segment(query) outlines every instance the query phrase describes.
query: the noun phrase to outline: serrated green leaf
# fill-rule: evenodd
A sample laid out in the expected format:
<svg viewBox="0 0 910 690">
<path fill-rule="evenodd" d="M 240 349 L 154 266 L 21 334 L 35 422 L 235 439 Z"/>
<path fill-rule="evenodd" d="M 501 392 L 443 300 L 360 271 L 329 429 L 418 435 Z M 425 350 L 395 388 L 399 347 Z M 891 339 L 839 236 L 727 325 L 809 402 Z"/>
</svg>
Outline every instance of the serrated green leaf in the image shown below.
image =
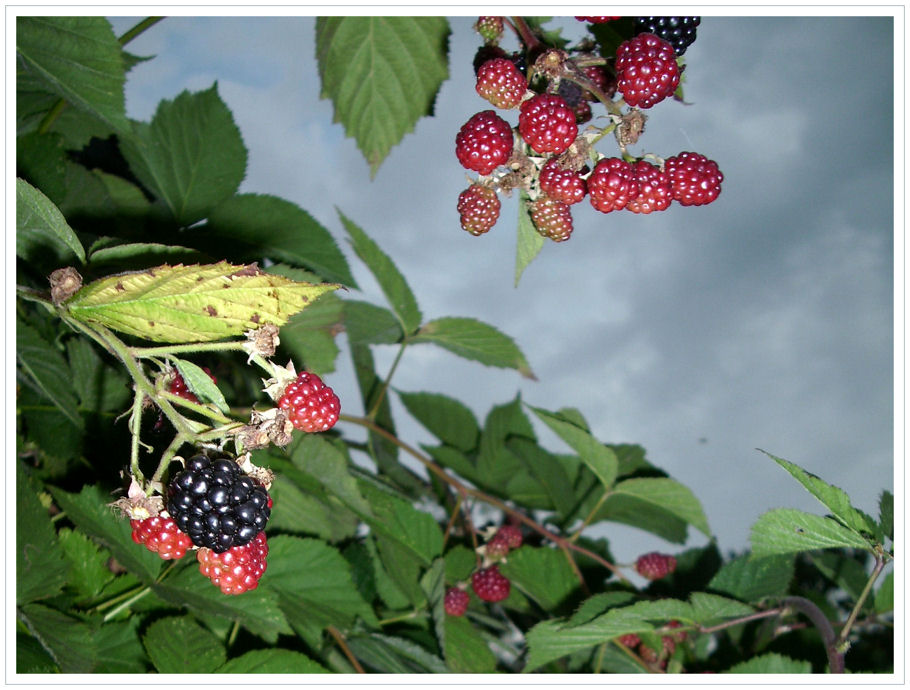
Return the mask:
<svg viewBox="0 0 910 690">
<path fill-rule="evenodd" d="M 578 608 L 566 624 L 569 628 L 584 624 L 601 615 L 609 609 L 620 607 L 628 604 L 635 598 L 631 592 L 619 591 L 612 591 L 599 593 L 585 600 Z"/>
<path fill-rule="evenodd" d="M 627 524 L 659 536 L 667 541 L 680 544 L 685 543 L 688 535 L 688 523 L 653 503 L 628 494 L 611 494 L 594 516 L 592 523 L 605 520 Z M 594 507 L 593 502 L 587 511 Z M 582 512 L 587 515 L 583 506 Z M 591 501 L 596 500 L 593 496 Z"/>
<path fill-rule="evenodd" d="M 80 532 L 68 529 L 61 529 L 57 535 L 60 548 L 65 557 L 68 564 L 68 585 L 82 598 L 91 598 L 97 596 L 115 577 L 108 566 L 110 554 L 106 549 L 99 549 L 97 545 Z"/>
<path fill-rule="evenodd" d="M 529 406 L 538 418 L 542 421 L 579 454 L 581 458 L 601 482 L 604 488 L 609 490 L 615 481 L 618 473 L 618 461 L 613 451 L 595 438 L 586 430 L 563 418 L 558 414 L 539 408 Z"/>
<path fill-rule="evenodd" d="M 94 632 L 94 642 L 96 649 L 94 673 L 145 673 L 150 670 L 147 655 L 140 641 L 138 632 L 141 620 L 135 616 L 125 621 L 109 622 L 97 628 Z"/>
<path fill-rule="evenodd" d="M 512 339 L 494 327 L 472 318 L 460 317 L 443 317 L 424 324 L 410 342 L 414 343 L 429 342 L 440 346 L 461 357 L 494 367 L 515 369 L 525 378 L 536 379 L 524 355 Z"/>
<path fill-rule="evenodd" d="M 578 577 L 567 560 L 565 552 L 549 548 L 538 548 L 525 545 L 509 553 L 507 559 L 500 566 L 500 570 L 513 584 L 547 611 L 552 611 L 558 608 L 570 594 L 580 587 Z"/>
<path fill-rule="evenodd" d="M 135 270 L 164 264 L 197 263 L 205 259 L 205 255 L 194 249 L 180 246 L 139 242 L 134 243 L 121 241 L 116 238 L 105 238 L 94 243 L 89 250 L 89 262 L 92 268 L 99 272 L 111 273 L 117 270 Z"/>
<path fill-rule="evenodd" d="M 548 496 L 550 505 L 555 509 L 560 518 L 568 517 L 577 504 L 578 499 L 561 464 L 557 457 L 540 447 L 537 443 L 520 437 L 507 440 L 507 447 L 523 464 L 526 470 L 544 490 Z M 510 482 L 510 489 L 514 489 L 515 485 Z"/>
<path fill-rule="evenodd" d="M 522 463 L 505 445 L 506 439 L 515 436 L 535 440 L 533 428 L 522 409 L 520 399 L 516 397 L 512 402 L 492 408 L 486 418 L 481 436 L 476 464 L 476 477 L 483 485 L 495 488 L 498 493 L 505 487 L 513 498 L 517 497 L 512 482 L 518 481 L 527 489 L 526 479 L 533 483 L 532 492 L 542 494 L 545 501 L 549 504 L 549 498 L 543 488 L 525 470 Z"/>
<path fill-rule="evenodd" d="M 205 217 L 221 202 L 236 192 L 245 175 L 247 159 L 247 151 L 230 110 L 220 97 L 215 83 L 209 90 L 192 93 L 184 91 L 173 100 L 161 100 L 151 123 L 134 123 L 132 134 L 121 139 L 121 150 L 135 176 L 165 204 L 174 220 L 182 226 L 187 226 Z"/>
<path fill-rule="evenodd" d="M 39 502 L 35 487 L 29 479 L 25 468 L 17 461 L 16 472 L 16 600 L 18 605 L 56 596 L 67 582 L 68 567 L 58 543 L 47 511 Z"/>
<path fill-rule="evenodd" d="M 709 589 L 749 602 L 756 602 L 766 597 L 784 596 L 787 592 L 794 575 L 794 554 L 782 554 L 753 559 L 748 553 L 725 563 L 708 584 Z"/>
<path fill-rule="evenodd" d="M 279 607 L 277 594 L 263 585 L 267 582 L 276 564 L 271 554 L 271 539 L 268 566 L 257 589 L 237 595 L 226 595 L 205 577 L 201 576 L 197 564 L 191 564 L 172 574 L 163 581 L 151 584 L 152 590 L 163 600 L 202 616 L 215 616 L 231 621 L 240 622 L 247 630 L 272 644 L 276 643 L 279 635 L 293 633 L 283 612 Z"/>
<path fill-rule="evenodd" d="M 462 545 L 457 545 L 447 550 L 444 557 L 446 581 L 452 585 L 464 581 L 469 577 L 476 566 L 476 555 L 474 551 Z"/>
<path fill-rule="evenodd" d="M 225 663 L 227 656 L 224 646 L 213 634 L 189 617 L 179 617 L 171 616 L 154 621 L 147 629 L 142 640 L 149 657 L 159 673 L 209 673 L 214 671 Z"/>
<path fill-rule="evenodd" d="M 70 370 L 62 354 L 42 337 L 34 328 L 17 318 L 16 327 L 16 355 L 19 368 L 26 373 L 37 388 L 77 429 L 82 430 L 85 424 L 78 412 L 77 398 L 70 381 Z"/>
<path fill-rule="evenodd" d="M 358 636 L 349 638 L 348 643 L 355 655 L 366 664 L 381 672 L 388 673 L 447 673 L 448 669 L 442 660 L 415 643 L 403 638 L 375 633 L 368 636 Z"/>
<path fill-rule="evenodd" d="M 690 489 L 672 479 L 666 478 L 640 478 L 625 480 L 615 485 L 613 489 L 614 494 L 630 496 L 659 508 L 694 526 L 707 536 L 711 536 L 710 529 L 700 503 Z"/>
<path fill-rule="evenodd" d="M 267 324 L 282 325 L 294 314 L 302 310 L 324 293 L 336 289 L 338 285 L 301 283 L 261 271 L 256 265 L 240 266 L 220 262 L 212 265 L 161 266 L 137 272 L 105 277 L 85 286 L 65 304 L 72 316 L 83 321 L 98 323 L 109 328 L 150 340 L 177 343 L 210 341 L 239 335 Z"/>
<path fill-rule="evenodd" d="M 752 607 L 735 600 L 713 594 L 702 592 L 695 592 L 690 595 L 690 601 L 693 611 L 694 622 L 700 625 L 707 626 L 721 622 L 725 620 L 747 616 L 755 611 Z"/>
<path fill-rule="evenodd" d="M 129 126 L 125 113 L 124 85 L 125 81 L 125 66 L 122 49 L 108 21 L 101 17 L 18 17 L 17 22 L 16 50 L 19 61 L 49 89 L 75 106 L 97 117 L 115 129 L 125 131 Z"/>
<path fill-rule="evenodd" d="M 887 574 L 874 594 L 874 609 L 877 614 L 885 614 L 894 611 L 894 575 L 893 571 Z"/>
<path fill-rule="evenodd" d="M 411 334 L 421 325 L 422 317 L 415 296 L 404 277 L 387 254 L 358 226 L 346 217 L 342 212 L 338 211 L 341 220 L 351 238 L 353 248 L 358 257 L 364 262 L 376 279 L 392 310 L 398 318 L 404 334 Z"/>
<path fill-rule="evenodd" d="M 126 407 L 130 398 L 130 390 L 129 379 L 120 368 L 107 364 L 101 359 L 95 346 L 88 339 L 72 338 L 67 341 L 66 348 L 73 385 L 78 395 L 81 408 L 92 412 L 121 411 Z"/>
<path fill-rule="evenodd" d="M 272 528 L 292 533 L 314 535 L 331 542 L 338 542 L 354 535 L 359 521 L 355 514 L 334 502 L 324 500 L 312 494 L 303 492 L 284 475 L 277 475 L 273 481 L 269 491 L 274 503 L 268 523 Z"/>
<path fill-rule="evenodd" d="M 223 666 L 213 672 L 218 673 L 244 674 L 251 673 L 287 674 L 297 674 L 330 673 L 330 671 L 300 652 L 284 649 L 264 649 L 250 651 L 230 660 Z"/>
<path fill-rule="evenodd" d="M 223 414 L 229 414 L 230 409 L 223 395 L 209 374 L 202 368 L 188 360 L 172 357 L 171 359 L 190 392 L 196 395 L 200 403 L 213 403 Z"/>
<path fill-rule="evenodd" d="M 49 489 L 56 502 L 67 515 L 68 519 L 81 531 L 109 549 L 118 563 L 143 582 L 147 584 L 155 580 L 164 562 L 156 554 L 144 549 L 139 549 L 131 537 L 131 529 L 128 519 L 122 517 L 109 505 L 113 497 L 104 493 L 98 486 L 85 486 L 78 495 L 53 487 Z"/>
<path fill-rule="evenodd" d="M 843 590 L 851 600 L 858 601 L 869 578 L 864 566 L 850 553 L 838 550 L 839 551 L 821 551 L 807 554 L 809 561 L 828 579 Z"/>
<path fill-rule="evenodd" d="M 87 673 L 93 670 L 96 654 L 95 637 L 92 633 L 91 628 L 74 617 L 40 604 L 32 603 L 18 608 L 18 617 L 52 657 L 63 673 Z"/>
<path fill-rule="evenodd" d="M 378 17 L 339 16 L 316 18 L 316 55 L 321 84 L 320 96 L 332 100 L 334 108 L 334 121 L 342 123 L 348 136 L 353 137 L 369 165 L 373 176 L 388 153 L 413 127 L 420 117 L 431 114 L 434 101 L 441 84 L 448 77 L 447 60 L 449 25 L 444 17 L 412 17 L 400 16 Z"/>
<path fill-rule="evenodd" d="M 530 217 L 528 207 L 528 197 L 526 192 L 522 191 L 518 207 L 516 259 L 514 286 L 518 286 L 521 276 L 527 267 L 538 255 L 544 245 L 545 239 L 536 229 Z"/>
<path fill-rule="evenodd" d="M 75 257 L 84 264 L 86 257 L 84 248 L 73 230 L 68 224 L 60 211 L 48 197 L 21 178 L 16 179 L 16 255 L 29 263 L 36 262 L 40 259 L 45 263 L 65 264 Z"/>
<path fill-rule="evenodd" d="M 480 430 L 473 412 L 459 401 L 444 395 L 424 392 L 408 393 L 398 391 L 398 395 L 408 412 L 428 430 L 443 442 L 460 450 L 468 452 L 476 447 Z"/>
<path fill-rule="evenodd" d="M 493 673 L 496 668 L 496 658 L 477 628 L 465 617 L 446 616 L 444 621 L 445 637 L 443 652 L 446 663 L 451 673 Z"/>
<path fill-rule="evenodd" d="M 369 519 L 372 515 L 370 506 L 361 493 L 356 480 L 350 473 L 346 456 L 328 441 L 316 434 L 298 435 L 287 449 L 294 465 L 321 484 L 328 493 L 335 496 L 347 507 L 364 519 Z"/>
<path fill-rule="evenodd" d="M 793 509 L 782 508 L 769 511 L 760 516 L 752 528 L 750 537 L 752 546 L 753 556 L 758 557 L 830 548 L 852 548 L 869 549 L 870 545 L 854 531 L 845 527 L 832 518 L 818 516 Z"/>
<path fill-rule="evenodd" d="M 18 136 L 16 140 L 16 164 L 17 174 L 41 191 L 51 202 L 58 203 L 66 197 L 66 171 L 67 155 L 64 136 L 51 132 L 41 133 L 34 132 Z"/>
<path fill-rule="evenodd" d="M 806 471 L 795 464 L 766 452 L 761 451 L 786 470 L 824 505 L 847 527 L 859 533 L 867 533 L 874 536 L 878 531 L 878 526 L 872 518 L 863 512 L 853 507 L 846 492 L 839 488 L 829 484 L 817 476 Z"/>
<path fill-rule="evenodd" d="M 245 193 L 229 197 L 212 209 L 206 224 L 185 234 L 187 244 L 207 250 L 214 255 L 238 261 L 259 261 L 263 256 L 312 271 L 327 281 L 336 282 L 352 288 L 358 288 L 346 259 L 329 231 L 306 211 L 290 201 L 271 195 Z"/>
<path fill-rule="evenodd" d="M 879 504 L 880 518 L 879 523 L 882 533 L 890 540 L 894 541 L 894 518 L 893 495 L 888 491 L 883 491 L 880 497 Z"/>
<path fill-rule="evenodd" d="M 354 300 L 344 300 L 344 316 L 345 328 L 349 341 L 354 344 L 390 344 L 399 343 L 404 337 L 404 332 L 399 321 L 391 311 L 385 308 L 365 302 Z"/>
<path fill-rule="evenodd" d="M 768 653 L 736 664 L 723 673 L 738 674 L 806 674 L 812 673 L 811 661 L 797 660 L 775 653 Z"/>
</svg>

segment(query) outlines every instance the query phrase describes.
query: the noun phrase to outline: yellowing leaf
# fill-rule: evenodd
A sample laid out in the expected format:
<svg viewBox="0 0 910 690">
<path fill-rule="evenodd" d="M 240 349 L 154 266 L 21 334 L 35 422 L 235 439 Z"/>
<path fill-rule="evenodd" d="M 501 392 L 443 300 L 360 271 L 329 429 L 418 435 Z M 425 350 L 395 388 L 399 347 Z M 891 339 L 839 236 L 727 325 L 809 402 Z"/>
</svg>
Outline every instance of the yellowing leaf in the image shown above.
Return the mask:
<svg viewBox="0 0 910 690">
<path fill-rule="evenodd" d="M 138 272 L 108 276 L 85 286 L 65 305 L 71 315 L 79 320 L 97 323 L 120 332 L 159 342 L 178 343 L 210 341 L 235 336 L 267 324 L 282 325 L 324 293 L 340 286 L 333 284 L 310 284 L 263 272 L 256 264 L 240 265 L 220 262 L 212 265 L 164 265 Z"/>
</svg>

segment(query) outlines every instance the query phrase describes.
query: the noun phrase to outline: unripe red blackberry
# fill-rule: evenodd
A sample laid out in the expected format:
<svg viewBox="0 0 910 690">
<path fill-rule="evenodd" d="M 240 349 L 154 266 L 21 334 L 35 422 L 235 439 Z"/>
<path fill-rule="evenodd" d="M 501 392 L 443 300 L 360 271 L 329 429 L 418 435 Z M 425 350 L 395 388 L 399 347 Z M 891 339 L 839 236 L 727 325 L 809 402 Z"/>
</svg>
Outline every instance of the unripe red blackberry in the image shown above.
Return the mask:
<svg viewBox="0 0 910 690">
<path fill-rule="evenodd" d="M 724 178 L 715 161 L 711 160 L 700 154 L 689 152 L 684 152 L 666 159 L 664 167 L 668 174 L 674 200 L 685 206 L 693 206 L 708 204 L 714 201 L 721 192 L 721 184 Z"/>
<path fill-rule="evenodd" d="M 462 617 L 467 611 L 470 601 L 470 595 L 465 591 L 457 587 L 451 587 L 446 592 L 444 599 L 444 610 L 449 615 Z"/>
<path fill-rule="evenodd" d="M 494 58 L 484 63 L 478 72 L 475 89 L 479 95 L 498 108 L 509 109 L 517 107 L 520 103 L 527 90 L 527 83 L 525 78 L 512 61 L 505 58 Z"/>
<path fill-rule="evenodd" d="M 612 98 L 615 94 L 617 89 L 616 78 L 611 74 L 601 65 L 591 65 L 581 69 L 584 75 L 594 83 L 603 93 L 608 98 Z M 589 100 L 594 101 L 599 100 L 589 91 L 584 91 L 584 97 Z"/>
<path fill-rule="evenodd" d="M 461 164 L 469 170 L 473 170 L 483 175 L 488 175 L 499 166 L 504 164 L 512 154 L 512 126 L 491 110 L 484 110 L 471 117 L 461 128 L 455 138 L 455 154 Z"/>
<path fill-rule="evenodd" d="M 483 185 L 473 184 L 459 195 L 457 209 L 460 215 L 461 227 L 472 235 L 479 236 L 489 231 L 497 221 L 500 213 L 501 203 L 496 192 L 492 189 Z"/>
<path fill-rule="evenodd" d="M 215 553 L 221 553 L 233 547 L 247 544 L 264 529 L 270 515 L 268 491 L 254 479 L 242 473 L 236 461 L 226 458 L 212 459 L 204 455 L 197 455 L 186 461 L 185 468 L 174 477 L 168 488 L 167 510 L 179 529 L 198 546 L 212 549 Z"/>
<path fill-rule="evenodd" d="M 266 558 L 268 554 L 268 547 L 265 532 L 260 532 L 250 543 L 240 546 L 235 546 L 222 553 L 216 553 L 207 548 L 200 548 L 197 553 L 200 572 L 218 586 L 224 594 L 237 595 L 257 588 L 260 580 L 266 569 Z"/>
<path fill-rule="evenodd" d="M 641 160 L 634 164 L 634 168 L 639 191 L 635 197 L 630 199 L 624 208 L 634 213 L 647 214 L 652 212 L 665 210 L 671 203 L 673 198 L 669 175 L 666 171 L 645 161 Z"/>
<path fill-rule="evenodd" d="M 479 33 L 486 43 L 491 44 L 498 43 L 503 33 L 504 25 L 503 18 L 499 16 L 479 16 L 474 25 L 474 29 Z"/>
<path fill-rule="evenodd" d="M 571 205 L 582 201 L 587 192 L 586 182 L 577 171 L 561 168 L 556 158 L 552 158 L 543 165 L 540 172 L 539 179 L 540 189 L 550 198 Z"/>
<path fill-rule="evenodd" d="M 673 94 L 679 85 L 680 75 L 673 46 L 653 34 L 642 33 L 621 44 L 617 50 L 615 66 L 617 78 L 617 88 L 628 105 L 645 109 L 653 106 Z"/>
<path fill-rule="evenodd" d="M 543 197 L 530 204 L 530 217 L 538 233 L 556 242 L 562 242 L 569 239 L 574 229 L 570 206 L 560 201 Z"/>
<path fill-rule="evenodd" d="M 196 395 L 190 391 L 183 377 L 175 371 L 168 388 L 169 392 L 191 402 L 198 403 L 199 401 Z M 212 374 L 207 366 L 202 369 L 207 373 L 214 383 L 217 383 L 217 380 Z"/>
<path fill-rule="evenodd" d="M 655 552 L 650 552 L 639 557 L 636 562 L 635 569 L 641 576 L 651 580 L 661 579 L 673 573 L 676 567 L 676 561 L 675 557 Z"/>
<path fill-rule="evenodd" d="M 577 20 L 589 23 L 596 24 L 604 23 L 615 20 L 621 17 L 609 16 L 575 16 Z"/>
<path fill-rule="evenodd" d="M 564 99 L 558 96 L 544 93 L 535 96 L 521 104 L 519 118 L 519 132 L 526 143 L 538 154 L 554 153 L 559 154 L 565 151 L 576 139 L 578 130 L 574 112 L 568 105 Z"/>
<path fill-rule="evenodd" d="M 327 431 L 334 426 L 340 416 L 340 402 L 333 389 L 327 386 L 317 374 L 303 371 L 298 374 L 298 378 L 287 386 L 277 403 L 278 407 L 286 412 L 295 429 L 311 433 Z"/>
<path fill-rule="evenodd" d="M 507 524 L 502 526 L 497 530 L 496 537 L 503 539 L 510 549 L 517 549 L 523 544 L 523 537 L 520 529 L 514 525 Z"/>
<path fill-rule="evenodd" d="M 618 638 L 619 642 L 625 646 L 630 648 L 634 648 L 638 646 L 641 641 L 638 635 L 634 633 L 630 633 L 622 636 Z"/>
<path fill-rule="evenodd" d="M 472 587 L 475 593 L 480 599 L 490 602 L 496 602 L 501 601 L 507 598 L 510 592 L 510 581 L 499 572 L 498 565 L 494 565 L 475 571 L 472 575 Z"/>
<path fill-rule="evenodd" d="M 631 164 L 619 158 L 608 158 L 598 161 L 587 181 L 587 185 L 590 201 L 594 208 L 604 213 L 623 209 L 630 200 L 638 195 L 638 183 L 634 168 Z"/>
<path fill-rule="evenodd" d="M 182 558 L 193 543 L 190 537 L 180 531 L 175 521 L 165 514 L 151 517 L 142 520 L 134 519 L 130 520 L 132 540 L 136 543 L 145 545 L 148 550 L 155 553 L 164 560 L 174 560 Z"/>
<path fill-rule="evenodd" d="M 497 560 L 506 556 L 509 551 L 509 546 L 506 540 L 496 535 L 485 545 L 485 553 L 488 558 L 492 560 Z"/>
</svg>

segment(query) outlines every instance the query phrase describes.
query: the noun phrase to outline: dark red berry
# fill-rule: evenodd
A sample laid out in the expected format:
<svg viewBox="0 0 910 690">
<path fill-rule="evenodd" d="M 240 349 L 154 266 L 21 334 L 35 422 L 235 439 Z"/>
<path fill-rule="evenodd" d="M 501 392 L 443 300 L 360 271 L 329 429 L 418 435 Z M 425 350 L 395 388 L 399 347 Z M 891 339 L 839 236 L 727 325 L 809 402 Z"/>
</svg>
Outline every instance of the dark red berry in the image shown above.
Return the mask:
<svg viewBox="0 0 910 690">
<path fill-rule="evenodd" d="M 515 549 L 520 547 L 523 542 L 523 537 L 521 531 L 517 526 L 511 525 L 503 525 L 498 530 L 495 537 L 504 539 L 510 549 Z"/>
<path fill-rule="evenodd" d="M 488 187 L 477 184 L 473 184 L 459 195 L 457 209 L 460 215 L 461 227 L 472 235 L 479 236 L 489 231 L 497 221 L 500 213 L 501 203 L 495 191 Z"/>
<path fill-rule="evenodd" d="M 206 548 L 200 548 L 197 553 L 200 572 L 218 586 L 224 594 L 237 595 L 257 588 L 260 580 L 266 569 L 266 560 L 268 548 L 265 532 L 260 532 L 250 543 L 240 546 L 236 546 L 220 554 Z"/>
<path fill-rule="evenodd" d="M 538 233 L 556 242 L 562 242 L 569 239 L 573 231 L 573 221 L 570 206 L 560 201 L 544 197 L 537 200 L 530 205 L 530 213 L 531 219 Z"/>
<path fill-rule="evenodd" d="M 715 161 L 711 160 L 700 154 L 689 152 L 684 152 L 665 160 L 665 169 L 668 174 L 674 200 L 685 206 L 693 206 L 708 204 L 714 201 L 721 192 L 721 184 L 724 178 Z"/>
<path fill-rule="evenodd" d="M 617 87 L 615 76 L 609 74 L 603 66 L 599 65 L 593 65 L 582 68 L 583 74 L 594 83 L 607 98 L 611 98 L 615 95 Z M 584 97 L 592 101 L 599 100 L 589 91 L 584 91 Z"/>
<path fill-rule="evenodd" d="M 587 186 L 591 204 L 596 209 L 604 213 L 623 209 L 630 200 L 638 195 L 638 187 L 637 176 L 631 164 L 619 158 L 608 158 L 598 161 L 587 181 Z"/>
<path fill-rule="evenodd" d="M 621 17 L 608 16 L 610 17 L 596 16 L 575 16 L 577 20 L 589 23 L 596 24 L 604 23 L 615 20 Z"/>
<path fill-rule="evenodd" d="M 509 109 L 517 107 L 520 103 L 527 90 L 527 84 L 525 78 L 512 61 L 504 58 L 495 58 L 483 64 L 477 74 L 477 79 L 475 89 L 479 95 L 498 108 Z"/>
<path fill-rule="evenodd" d="M 474 115 L 462 127 L 456 137 L 456 155 L 460 163 L 466 168 L 487 176 L 497 167 L 507 162 L 511 154 L 513 146 L 512 127 L 492 110 L 485 110 Z"/>
<path fill-rule="evenodd" d="M 676 561 L 675 557 L 655 552 L 650 552 L 639 557 L 636 562 L 635 569 L 640 575 L 650 580 L 655 580 L 663 578 L 674 572 L 676 567 Z"/>
<path fill-rule="evenodd" d="M 617 78 L 617 88 L 628 105 L 643 108 L 650 108 L 674 93 L 679 84 L 680 76 L 675 53 L 671 44 L 652 34 L 642 33 L 621 44 L 617 50 L 615 66 Z"/>
<path fill-rule="evenodd" d="M 561 168 L 556 158 L 551 158 L 542 167 L 539 177 L 540 189 L 550 198 L 571 205 L 582 201 L 587 192 L 586 182 L 578 172 Z"/>
<path fill-rule="evenodd" d="M 295 429 L 311 433 L 326 431 L 334 426 L 340 414 L 340 401 L 332 389 L 324 384 L 321 378 L 313 373 L 304 371 L 299 373 L 297 379 L 289 384 L 278 401 L 278 407 L 286 412 Z"/>
<path fill-rule="evenodd" d="M 491 560 L 497 560 L 506 556 L 509 551 L 509 546 L 506 540 L 496 535 L 486 544 L 485 553 Z"/>
<path fill-rule="evenodd" d="M 475 593 L 480 599 L 490 602 L 496 602 L 501 601 L 507 598 L 510 592 L 510 581 L 499 572 L 498 565 L 493 565 L 486 568 L 475 571 L 472 575 L 472 587 Z"/>
<path fill-rule="evenodd" d="M 619 642 L 625 646 L 630 648 L 634 648 L 638 646 L 641 641 L 638 635 L 634 633 L 630 633 L 622 636 L 618 638 Z"/>
<path fill-rule="evenodd" d="M 132 540 L 138 544 L 144 544 L 148 550 L 158 554 L 160 558 L 167 560 L 174 560 L 182 558 L 193 543 L 189 536 L 181 532 L 173 519 L 165 515 L 159 515 L 141 520 L 134 519 L 130 520 Z"/>
<path fill-rule="evenodd" d="M 559 154 L 565 151 L 576 139 L 578 130 L 574 111 L 568 105 L 564 99 L 558 96 L 544 93 L 535 96 L 521 104 L 519 118 L 519 132 L 526 143 L 538 154 L 554 153 Z"/>
<path fill-rule="evenodd" d="M 626 204 L 625 209 L 635 213 L 648 214 L 652 212 L 665 210 L 671 203 L 673 199 L 669 173 L 643 160 L 635 162 L 634 167 L 639 191 L 637 195 Z"/>
<path fill-rule="evenodd" d="M 196 395 L 190 391 L 184 379 L 180 374 L 175 372 L 173 377 L 169 385 L 169 392 L 191 402 L 198 403 L 199 401 Z M 206 367 L 202 369 L 207 373 L 214 383 L 217 383 L 217 379 L 212 375 L 210 369 Z"/>
<path fill-rule="evenodd" d="M 466 613 L 470 600 L 470 595 L 465 591 L 457 587 L 450 587 L 447 591 L 444 597 L 444 610 L 448 615 L 457 616 L 462 616 Z"/>
</svg>

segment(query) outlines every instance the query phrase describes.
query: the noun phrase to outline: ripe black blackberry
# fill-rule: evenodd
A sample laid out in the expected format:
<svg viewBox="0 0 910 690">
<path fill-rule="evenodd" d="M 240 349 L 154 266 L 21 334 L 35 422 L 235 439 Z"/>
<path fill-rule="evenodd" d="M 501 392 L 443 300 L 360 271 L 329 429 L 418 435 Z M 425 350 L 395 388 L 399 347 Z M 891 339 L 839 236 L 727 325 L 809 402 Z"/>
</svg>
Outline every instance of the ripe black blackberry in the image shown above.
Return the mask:
<svg viewBox="0 0 910 690">
<path fill-rule="evenodd" d="M 196 546 L 209 548 L 216 553 L 222 553 L 233 547 L 247 544 L 263 531 L 270 514 L 270 500 L 267 490 L 252 478 L 242 473 L 237 463 L 230 459 L 212 459 L 204 455 L 197 455 L 187 461 L 183 470 L 176 475 L 169 485 L 167 509 L 181 531 L 190 537 Z"/>
<path fill-rule="evenodd" d="M 636 36 L 641 33 L 651 33 L 669 42 L 673 47 L 677 56 L 682 56 L 686 50 L 696 39 L 696 28 L 700 23 L 701 17 L 636 17 L 634 32 Z"/>
</svg>

